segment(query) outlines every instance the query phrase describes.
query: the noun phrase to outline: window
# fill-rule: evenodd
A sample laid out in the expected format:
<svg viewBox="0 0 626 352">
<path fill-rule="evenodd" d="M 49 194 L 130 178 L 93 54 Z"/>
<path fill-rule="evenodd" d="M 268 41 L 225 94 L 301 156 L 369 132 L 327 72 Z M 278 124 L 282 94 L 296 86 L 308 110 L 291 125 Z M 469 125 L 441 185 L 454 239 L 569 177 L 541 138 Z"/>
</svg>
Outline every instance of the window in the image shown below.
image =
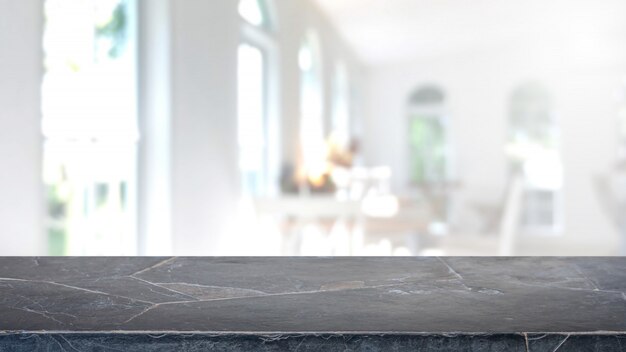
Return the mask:
<svg viewBox="0 0 626 352">
<path fill-rule="evenodd" d="M 621 161 L 626 161 L 626 83 L 621 90 L 620 104 L 618 114 L 618 142 L 619 146 L 618 153 L 618 159 Z"/>
<path fill-rule="evenodd" d="M 135 176 L 138 135 L 136 112 L 134 29 L 134 2 L 121 0 L 45 0 L 44 61 L 45 72 L 42 87 L 42 130 L 44 137 L 44 158 L 43 175 L 47 199 L 47 229 L 50 255 L 133 255 L 136 250 L 135 211 Z"/>
<path fill-rule="evenodd" d="M 239 164 L 242 175 L 243 190 L 245 194 L 258 194 L 262 192 L 264 182 L 267 148 L 265 132 L 265 100 L 264 93 L 265 73 L 264 54 L 259 48 L 246 44 L 240 44 L 238 52 L 238 122 Z"/>
<path fill-rule="evenodd" d="M 317 34 L 309 29 L 299 49 L 298 59 L 301 76 L 300 89 L 301 100 L 300 105 L 301 120 L 300 125 L 300 134 L 304 174 L 315 184 L 323 175 L 326 171 L 326 148 L 324 138 L 323 101 L 323 89 L 320 44 Z"/>
<path fill-rule="evenodd" d="M 522 210 L 522 228 L 528 232 L 554 232 L 559 224 L 560 197 L 562 185 L 562 165 L 559 150 L 559 133 L 555 117 L 552 99 L 548 91 L 542 84 L 532 82 L 521 85 L 512 94 L 510 105 L 510 124 L 507 149 L 510 172 L 519 173 L 523 176 L 526 185 Z"/>
<path fill-rule="evenodd" d="M 269 7 L 266 1 L 262 0 L 241 0 L 239 3 L 238 10 L 241 17 L 249 23 L 255 26 L 262 27 L 269 27 Z"/>
<path fill-rule="evenodd" d="M 342 63 L 338 63 L 335 68 L 335 73 L 333 85 L 333 103 L 332 126 L 332 133 L 331 137 L 338 146 L 345 149 L 349 147 L 350 139 L 350 89 L 347 70 L 345 65 Z"/>
<path fill-rule="evenodd" d="M 277 179 L 276 154 L 278 153 L 276 124 L 272 113 L 276 98 L 273 82 L 276 78 L 273 64 L 276 50 L 276 46 L 272 31 L 274 27 L 268 11 L 269 7 L 266 1 L 258 0 L 242 0 L 239 4 L 239 13 L 242 19 L 242 40 L 238 49 L 238 128 L 239 163 L 242 185 L 242 193 L 249 196 L 262 195 L 271 192 L 275 186 L 273 180 Z"/>
<path fill-rule="evenodd" d="M 413 185 L 422 186 L 434 185 L 443 183 L 448 180 L 449 160 L 449 151 L 446 133 L 447 123 L 444 105 L 444 94 L 440 89 L 434 86 L 424 86 L 413 92 L 409 99 L 409 128 L 410 162 L 411 169 L 410 180 Z"/>
</svg>

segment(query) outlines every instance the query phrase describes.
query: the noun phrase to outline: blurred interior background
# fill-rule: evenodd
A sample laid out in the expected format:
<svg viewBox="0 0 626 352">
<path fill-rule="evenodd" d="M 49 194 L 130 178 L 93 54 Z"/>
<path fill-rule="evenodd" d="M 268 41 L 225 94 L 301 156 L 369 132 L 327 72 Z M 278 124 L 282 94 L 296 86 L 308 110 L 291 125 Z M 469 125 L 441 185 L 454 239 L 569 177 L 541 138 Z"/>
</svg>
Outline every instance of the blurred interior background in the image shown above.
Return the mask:
<svg viewBox="0 0 626 352">
<path fill-rule="evenodd" d="M 626 3 L 622 0 L 393 0 L 0 0 L 0 255 L 626 255 Z"/>
</svg>

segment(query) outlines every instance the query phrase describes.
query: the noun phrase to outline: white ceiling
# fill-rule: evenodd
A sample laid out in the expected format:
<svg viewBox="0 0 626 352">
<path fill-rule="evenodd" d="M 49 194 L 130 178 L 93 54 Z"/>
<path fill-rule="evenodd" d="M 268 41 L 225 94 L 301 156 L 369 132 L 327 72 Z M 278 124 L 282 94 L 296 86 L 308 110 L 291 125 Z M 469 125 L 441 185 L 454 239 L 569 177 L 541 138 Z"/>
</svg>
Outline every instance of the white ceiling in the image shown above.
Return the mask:
<svg viewBox="0 0 626 352">
<path fill-rule="evenodd" d="M 605 36 L 609 33 L 619 33 L 626 28 L 626 0 L 315 0 L 331 20 L 342 36 L 364 62 L 371 65 L 391 63 L 479 48 L 495 44 L 523 40 L 539 41 L 544 38 L 569 39 L 574 40 L 578 37 Z M 626 40 L 622 37 L 622 46 Z"/>
</svg>

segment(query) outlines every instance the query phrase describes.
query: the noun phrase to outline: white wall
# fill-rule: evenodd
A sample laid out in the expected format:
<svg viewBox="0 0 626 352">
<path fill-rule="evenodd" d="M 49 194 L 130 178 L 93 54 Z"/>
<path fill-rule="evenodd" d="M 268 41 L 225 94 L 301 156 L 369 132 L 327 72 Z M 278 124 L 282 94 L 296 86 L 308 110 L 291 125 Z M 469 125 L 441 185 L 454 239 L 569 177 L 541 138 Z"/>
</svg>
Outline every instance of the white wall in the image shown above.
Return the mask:
<svg viewBox="0 0 626 352">
<path fill-rule="evenodd" d="M 616 240 L 615 230 L 604 216 L 592 187 L 592 176 L 609 170 L 614 160 L 616 148 L 616 116 L 615 91 L 619 89 L 626 74 L 626 54 L 617 40 L 611 45 L 598 44 L 587 48 L 556 41 L 541 44 L 522 42 L 498 45 L 439 57 L 421 59 L 390 66 L 375 67 L 370 70 L 366 99 L 365 151 L 367 163 L 371 165 L 391 165 L 394 172 L 394 187 L 398 190 L 406 189 L 408 181 L 408 155 L 406 99 L 415 88 L 425 83 L 435 83 L 445 90 L 452 125 L 451 140 L 456 151 L 455 174 L 462 186 L 458 196 L 460 204 L 471 202 L 498 202 L 506 182 L 506 162 L 503 151 L 507 128 L 507 102 L 513 89 L 519 84 L 531 80 L 539 80 L 548 86 L 555 95 L 562 137 L 562 154 L 564 162 L 565 225 L 564 234 L 566 240 L 552 246 L 522 246 L 530 254 L 612 254 Z"/>
<path fill-rule="evenodd" d="M 40 97 L 42 64 L 42 13 L 41 2 L 37 0 L 0 0 L 0 13 L 2 17 L 0 21 L 0 222 L 3 226 L 0 230 L 0 255 L 41 255 L 46 247 L 42 221 L 43 198 L 42 193 L 41 162 L 41 127 Z"/>
</svg>

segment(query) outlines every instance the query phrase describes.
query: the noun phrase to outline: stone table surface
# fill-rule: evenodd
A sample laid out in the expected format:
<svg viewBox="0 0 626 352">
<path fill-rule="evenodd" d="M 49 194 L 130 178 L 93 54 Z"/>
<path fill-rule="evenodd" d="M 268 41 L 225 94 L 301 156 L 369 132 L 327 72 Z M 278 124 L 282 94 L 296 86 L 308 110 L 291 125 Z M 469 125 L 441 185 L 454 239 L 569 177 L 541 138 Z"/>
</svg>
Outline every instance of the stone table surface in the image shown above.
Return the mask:
<svg viewBox="0 0 626 352">
<path fill-rule="evenodd" d="M 84 351 L 101 350 L 158 351 L 162 350 L 295 351 L 484 351 L 626 351 L 626 258 L 555 257 L 257 257 L 1 257 L 0 262 L 0 351 Z"/>
</svg>

